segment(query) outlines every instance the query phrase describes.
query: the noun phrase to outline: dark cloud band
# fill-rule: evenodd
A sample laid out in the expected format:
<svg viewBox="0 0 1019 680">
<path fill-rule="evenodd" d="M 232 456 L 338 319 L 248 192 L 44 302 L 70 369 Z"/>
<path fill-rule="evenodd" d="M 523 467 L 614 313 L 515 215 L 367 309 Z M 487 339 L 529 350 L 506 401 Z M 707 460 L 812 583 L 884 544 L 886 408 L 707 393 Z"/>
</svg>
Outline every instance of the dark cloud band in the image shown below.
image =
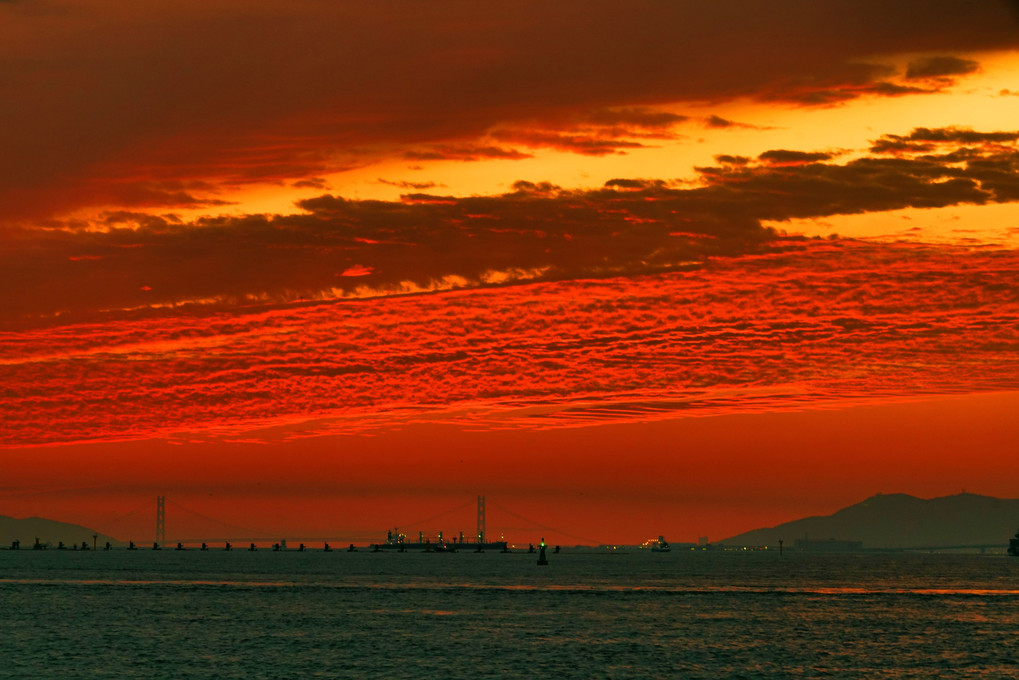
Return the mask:
<svg viewBox="0 0 1019 680">
<path fill-rule="evenodd" d="M 876 154 L 837 164 L 831 152 L 766 151 L 756 161 L 720 155 L 718 166 L 700 168 L 700 185 L 673 184 L 660 180 L 617 178 L 594 190 L 567 190 L 548 183 L 517 182 L 512 191 L 501 195 L 461 197 L 417 192 L 404 195 L 400 201 L 352 200 L 329 194 L 299 202 L 302 212 L 288 215 L 223 216 L 184 223 L 178 218 L 126 212 L 108 213 L 105 224 L 86 229 L 8 230 L 0 260 L 0 305 L 5 326 L 33 323 L 61 312 L 85 316 L 105 310 L 138 309 L 194 304 L 236 305 L 370 294 L 476 287 L 511 282 L 643 274 L 690 267 L 711 257 L 737 256 L 756 251 L 777 237 L 762 222 L 903 209 L 1019 201 L 1019 133 L 946 129 L 917 129 L 908 135 L 884 137 L 875 144 Z"/>
</svg>

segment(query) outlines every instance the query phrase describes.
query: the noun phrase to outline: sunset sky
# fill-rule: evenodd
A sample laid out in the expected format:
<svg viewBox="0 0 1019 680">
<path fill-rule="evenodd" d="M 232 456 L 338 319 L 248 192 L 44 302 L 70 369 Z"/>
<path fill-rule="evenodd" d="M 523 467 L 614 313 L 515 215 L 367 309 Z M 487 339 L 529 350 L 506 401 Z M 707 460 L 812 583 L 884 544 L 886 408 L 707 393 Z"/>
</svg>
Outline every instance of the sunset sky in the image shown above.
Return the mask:
<svg viewBox="0 0 1019 680">
<path fill-rule="evenodd" d="M 714 538 L 838 509 L 880 491 L 932 496 L 968 492 L 1014 498 L 1019 466 L 1019 3 L 903 0 L 444 2 L 0 0 L 0 514 L 74 521 L 124 539 L 152 540 L 157 494 L 167 496 L 167 538 L 238 535 L 380 540 L 387 530 L 473 532 L 475 496 L 487 495 L 489 535 L 520 541 L 635 543 L 662 533 L 675 542 Z"/>
</svg>

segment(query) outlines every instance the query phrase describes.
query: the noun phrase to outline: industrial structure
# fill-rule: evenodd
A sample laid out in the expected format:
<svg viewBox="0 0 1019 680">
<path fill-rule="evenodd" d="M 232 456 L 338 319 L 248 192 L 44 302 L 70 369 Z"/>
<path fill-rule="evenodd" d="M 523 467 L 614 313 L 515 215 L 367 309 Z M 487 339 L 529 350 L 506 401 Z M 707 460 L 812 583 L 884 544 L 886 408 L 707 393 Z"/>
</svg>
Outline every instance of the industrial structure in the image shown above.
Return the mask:
<svg viewBox="0 0 1019 680">
<path fill-rule="evenodd" d="M 485 517 L 485 498 L 482 494 L 477 497 L 477 534 L 476 538 L 478 543 L 484 543 L 485 537 L 486 520 Z"/>
<path fill-rule="evenodd" d="M 156 528 L 155 545 L 162 546 L 165 542 L 165 496 L 157 496 L 156 519 Z"/>
<path fill-rule="evenodd" d="M 407 541 L 407 536 L 396 528 L 387 532 L 387 538 L 385 543 L 372 544 L 371 549 L 375 551 L 386 550 L 396 550 L 402 552 L 410 550 L 421 550 L 433 552 L 455 552 L 461 550 L 472 550 L 476 552 L 491 550 L 508 551 L 508 545 L 506 541 L 486 541 L 485 495 L 478 495 L 477 500 L 477 525 L 476 534 L 473 540 L 466 536 L 461 531 L 456 538 L 447 539 L 441 530 L 434 536 L 425 536 L 424 532 L 419 531 L 417 542 Z"/>
</svg>

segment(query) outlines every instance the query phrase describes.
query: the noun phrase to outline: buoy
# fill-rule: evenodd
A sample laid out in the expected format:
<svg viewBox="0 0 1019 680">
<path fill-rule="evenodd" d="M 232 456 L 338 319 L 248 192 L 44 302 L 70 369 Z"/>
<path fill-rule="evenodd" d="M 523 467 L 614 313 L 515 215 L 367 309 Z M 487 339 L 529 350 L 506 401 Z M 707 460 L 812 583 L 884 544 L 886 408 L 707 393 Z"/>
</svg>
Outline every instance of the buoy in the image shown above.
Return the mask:
<svg viewBox="0 0 1019 680">
<path fill-rule="evenodd" d="M 542 537 L 539 548 L 539 555 L 537 565 L 542 566 L 549 565 L 546 557 L 546 545 L 543 537 Z"/>
</svg>

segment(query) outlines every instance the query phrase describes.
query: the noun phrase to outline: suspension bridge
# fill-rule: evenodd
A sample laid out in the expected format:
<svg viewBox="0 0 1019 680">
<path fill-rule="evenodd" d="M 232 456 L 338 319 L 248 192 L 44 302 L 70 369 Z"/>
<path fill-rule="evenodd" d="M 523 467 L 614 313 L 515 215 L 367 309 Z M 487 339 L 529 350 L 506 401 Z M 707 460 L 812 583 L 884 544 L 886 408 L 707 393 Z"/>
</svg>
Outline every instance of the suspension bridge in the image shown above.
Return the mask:
<svg viewBox="0 0 1019 680">
<path fill-rule="evenodd" d="M 232 523 L 188 507 L 165 496 L 155 498 L 153 544 L 161 547 L 176 544 L 190 547 L 205 544 L 237 544 L 286 546 L 288 542 L 294 544 L 315 543 L 345 545 L 368 545 L 379 543 L 388 535 L 396 535 L 401 531 L 415 530 L 420 540 L 443 542 L 443 531 L 435 529 L 441 520 L 452 520 L 459 527 L 463 527 L 465 511 L 475 504 L 474 499 L 426 517 L 380 529 L 341 529 L 315 533 L 298 532 L 294 534 Z M 507 533 L 519 535 L 550 535 L 591 545 L 599 545 L 600 541 L 545 524 L 499 504 L 487 503 L 484 495 L 476 497 L 475 531 L 471 533 L 458 529 L 460 543 L 471 542 L 484 543 L 489 535 L 487 528 L 487 508 L 495 509 L 500 514 L 518 521 L 520 526 L 501 525 L 499 529 L 500 538 Z M 104 533 L 125 536 L 131 532 L 145 514 L 153 512 L 151 500 L 125 512 L 117 514 L 102 523 Z M 172 531 L 174 519 L 184 516 L 189 519 L 188 525 L 201 524 L 201 531 L 190 529 L 185 533 Z M 128 536 L 132 545 L 138 540 L 139 544 L 148 544 L 148 537 L 142 534 L 138 536 Z M 446 535 L 456 542 L 457 531 Z"/>
</svg>

